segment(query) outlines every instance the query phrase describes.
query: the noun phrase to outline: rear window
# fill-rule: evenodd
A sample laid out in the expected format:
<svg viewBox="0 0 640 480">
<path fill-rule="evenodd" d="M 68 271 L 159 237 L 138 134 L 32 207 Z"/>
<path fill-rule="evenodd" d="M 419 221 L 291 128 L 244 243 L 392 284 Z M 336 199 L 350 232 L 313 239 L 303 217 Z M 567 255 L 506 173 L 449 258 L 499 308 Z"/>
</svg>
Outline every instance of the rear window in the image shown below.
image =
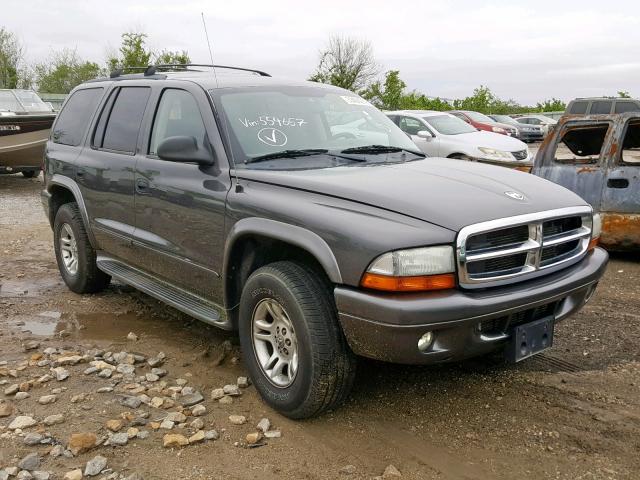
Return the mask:
<svg viewBox="0 0 640 480">
<path fill-rule="evenodd" d="M 59 114 L 53 128 L 52 137 L 54 143 L 74 146 L 78 146 L 81 142 L 92 115 L 99 102 L 103 92 L 103 88 L 92 88 L 79 90 L 72 94 Z"/>
<path fill-rule="evenodd" d="M 104 134 L 100 144 L 95 147 L 131 154 L 135 152 L 139 130 L 144 112 L 150 93 L 150 87 L 121 87 L 111 109 L 107 108 L 102 112 L 102 116 L 108 115 L 108 119 L 104 130 Z M 98 122 L 102 124 L 102 117 Z"/>
<path fill-rule="evenodd" d="M 630 101 L 617 101 L 615 107 L 615 113 L 620 113 L 640 111 L 640 106 L 638 103 Z"/>
<path fill-rule="evenodd" d="M 624 137 L 622 151 L 621 155 L 622 163 L 627 165 L 640 166 L 640 121 L 634 120 L 628 124 L 627 130 Z"/>
<path fill-rule="evenodd" d="M 611 111 L 612 101 L 608 100 L 608 101 L 599 100 L 597 101 L 593 101 L 591 107 L 590 114 L 609 114 Z"/>
<path fill-rule="evenodd" d="M 599 161 L 609 127 L 608 123 L 604 124 L 581 126 L 573 126 L 566 129 L 562 134 L 560 140 L 557 144 L 554 156 L 556 162 L 567 164 L 595 164 Z"/>
<path fill-rule="evenodd" d="M 573 114 L 586 114 L 588 103 L 589 102 L 583 101 L 577 101 L 572 104 L 568 112 L 568 113 Z"/>
</svg>

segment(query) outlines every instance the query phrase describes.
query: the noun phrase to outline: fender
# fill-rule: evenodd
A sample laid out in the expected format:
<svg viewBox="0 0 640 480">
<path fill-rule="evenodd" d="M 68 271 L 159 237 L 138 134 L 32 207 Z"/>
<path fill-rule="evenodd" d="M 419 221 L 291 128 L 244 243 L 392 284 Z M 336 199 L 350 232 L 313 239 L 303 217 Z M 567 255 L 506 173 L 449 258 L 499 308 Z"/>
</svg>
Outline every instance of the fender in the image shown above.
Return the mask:
<svg viewBox="0 0 640 480">
<path fill-rule="evenodd" d="M 97 244 L 91 228 L 90 227 L 89 217 L 80 188 L 74 180 L 66 176 L 58 174 L 53 174 L 49 180 L 48 180 L 46 189 L 50 194 L 50 187 L 53 185 L 58 185 L 66 188 L 71 191 L 78 205 L 87 234 L 92 247 L 96 249 Z"/>
<path fill-rule="evenodd" d="M 315 257 L 323 268 L 331 281 L 337 284 L 343 283 L 341 273 L 334 255 L 328 244 L 314 232 L 301 227 L 273 220 L 256 217 L 247 217 L 236 222 L 230 230 L 225 243 L 225 255 L 223 265 L 223 278 L 227 278 L 227 272 L 230 253 L 236 241 L 243 236 L 250 234 L 255 234 L 290 243 L 307 251 Z"/>
</svg>

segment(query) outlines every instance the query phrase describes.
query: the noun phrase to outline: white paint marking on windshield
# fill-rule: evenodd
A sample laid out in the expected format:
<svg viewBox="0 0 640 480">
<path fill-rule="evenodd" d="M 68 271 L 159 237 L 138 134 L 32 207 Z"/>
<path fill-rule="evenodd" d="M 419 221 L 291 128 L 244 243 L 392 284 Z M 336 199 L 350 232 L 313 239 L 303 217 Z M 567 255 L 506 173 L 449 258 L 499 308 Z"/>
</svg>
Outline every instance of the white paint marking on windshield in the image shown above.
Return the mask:
<svg viewBox="0 0 640 480">
<path fill-rule="evenodd" d="M 288 139 L 284 132 L 280 130 L 273 128 L 262 128 L 257 134 L 258 140 L 267 145 L 272 146 L 278 146 L 278 147 L 286 145 Z"/>
<path fill-rule="evenodd" d="M 261 116 L 254 120 L 251 120 L 247 118 L 238 118 L 241 124 L 246 128 L 271 126 L 272 127 L 276 126 L 281 127 L 301 127 L 309 123 L 302 118 L 292 117 L 280 117 L 265 115 L 266 116 Z"/>
</svg>

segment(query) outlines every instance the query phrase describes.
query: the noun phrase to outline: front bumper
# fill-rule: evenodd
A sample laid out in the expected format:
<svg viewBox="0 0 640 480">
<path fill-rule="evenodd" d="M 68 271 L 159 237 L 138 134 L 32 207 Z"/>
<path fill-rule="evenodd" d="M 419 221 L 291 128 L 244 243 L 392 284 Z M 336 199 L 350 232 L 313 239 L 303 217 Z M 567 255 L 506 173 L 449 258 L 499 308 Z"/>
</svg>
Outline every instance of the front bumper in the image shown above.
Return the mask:
<svg viewBox="0 0 640 480">
<path fill-rule="evenodd" d="M 334 293 L 342 327 L 350 346 L 355 353 L 367 357 L 396 363 L 415 364 L 426 364 L 460 360 L 490 352 L 502 347 L 508 338 L 507 332 L 486 332 L 484 325 L 505 323 L 505 327 L 513 320 L 549 306 L 557 322 L 578 311 L 590 297 L 605 270 L 609 255 L 602 249 L 596 248 L 578 263 L 556 273 L 536 279 L 503 287 L 490 288 L 480 291 L 451 290 L 419 294 L 382 294 L 345 287 L 337 287 Z M 430 348 L 424 353 L 417 348 L 418 339 L 428 331 L 434 332 L 435 338 Z"/>
</svg>

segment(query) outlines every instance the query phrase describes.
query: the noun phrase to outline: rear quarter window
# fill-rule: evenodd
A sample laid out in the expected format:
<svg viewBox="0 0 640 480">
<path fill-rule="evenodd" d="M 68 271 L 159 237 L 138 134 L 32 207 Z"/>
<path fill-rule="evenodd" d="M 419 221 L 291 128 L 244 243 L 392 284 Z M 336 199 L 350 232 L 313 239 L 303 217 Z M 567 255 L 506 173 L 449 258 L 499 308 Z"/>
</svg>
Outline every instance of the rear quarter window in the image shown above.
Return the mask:
<svg viewBox="0 0 640 480">
<path fill-rule="evenodd" d="M 78 146 L 82 141 L 90 120 L 102 96 L 104 89 L 100 87 L 78 90 L 72 94 L 59 114 L 52 131 L 52 139 L 54 143 L 74 146 Z"/>
<path fill-rule="evenodd" d="M 640 111 L 640 106 L 637 102 L 627 101 L 617 101 L 615 107 L 615 113 L 619 113 L 632 112 Z"/>
</svg>

